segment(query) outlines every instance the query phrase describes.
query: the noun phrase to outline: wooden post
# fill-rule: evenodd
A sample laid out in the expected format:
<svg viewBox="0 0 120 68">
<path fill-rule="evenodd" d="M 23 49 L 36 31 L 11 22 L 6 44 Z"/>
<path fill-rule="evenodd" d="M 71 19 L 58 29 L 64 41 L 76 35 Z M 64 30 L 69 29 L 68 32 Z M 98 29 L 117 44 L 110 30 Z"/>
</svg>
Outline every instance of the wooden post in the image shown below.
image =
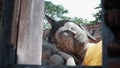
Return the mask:
<svg viewBox="0 0 120 68">
<path fill-rule="evenodd" d="M 0 0 L 0 33 L 1 33 L 2 21 L 2 10 L 3 2 L 4 1 Z"/>
<path fill-rule="evenodd" d="M 20 17 L 19 26 L 18 40 L 17 49 L 18 64 L 28 64 L 41 65 L 41 61 L 42 49 L 42 33 L 43 31 L 42 32 L 43 27 L 42 24 L 43 22 L 44 12 L 43 8 L 44 10 L 44 1 L 42 0 L 22 0 L 21 5 Z"/>
<path fill-rule="evenodd" d="M 11 62 L 10 59 L 12 58 L 9 57 L 10 53 L 10 52 L 12 49 L 11 42 L 10 44 L 11 36 L 12 22 L 13 16 L 14 2 L 14 0 L 3 0 L 3 4 L 2 8 L 3 6 L 2 13 L 2 27 L 0 37 L 0 65 L 2 65 L 4 66 L 0 68 L 5 68 L 5 66 L 7 66 L 9 64 L 11 64 L 15 62 L 11 60 Z"/>
<path fill-rule="evenodd" d="M 22 0 L 15 0 L 15 4 L 14 8 L 13 19 L 12 27 L 11 36 L 11 41 L 10 39 L 11 44 L 13 44 L 15 50 L 17 46 L 17 40 L 18 36 L 17 38 L 18 34 L 19 22 L 20 13 L 21 1 Z"/>
</svg>

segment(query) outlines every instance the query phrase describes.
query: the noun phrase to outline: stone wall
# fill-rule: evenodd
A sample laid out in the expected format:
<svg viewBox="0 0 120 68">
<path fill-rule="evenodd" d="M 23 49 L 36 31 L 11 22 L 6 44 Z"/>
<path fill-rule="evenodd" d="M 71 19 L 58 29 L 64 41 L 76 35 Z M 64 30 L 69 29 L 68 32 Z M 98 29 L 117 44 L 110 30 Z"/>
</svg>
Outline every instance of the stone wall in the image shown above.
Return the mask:
<svg viewBox="0 0 120 68">
<path fill-rule="evenodd" d="M 100 41 L 101 39 L 102 41 L 102 30 L 101 23 L 92 23 L 94 24 L 90 24 L 85 26 L 88 31 L 96 38 L 96 41 L 94 41 L 90 40 L 90 42 L 96 43 Z"/>
</svg>

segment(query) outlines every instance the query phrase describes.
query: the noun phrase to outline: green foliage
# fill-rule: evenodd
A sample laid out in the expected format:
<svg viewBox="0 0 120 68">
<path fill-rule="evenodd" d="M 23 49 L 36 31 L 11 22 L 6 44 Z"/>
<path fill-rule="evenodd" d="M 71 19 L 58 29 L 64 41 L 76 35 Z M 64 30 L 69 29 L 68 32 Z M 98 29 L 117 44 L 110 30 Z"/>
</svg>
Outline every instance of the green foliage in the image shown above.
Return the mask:
<svg viewBox="0 0 120 68">
<path fill-rule="evenodd" d="M 62 16 L 61 15 L 61 19 L 64 20 L 70 20 L 71 18 L 72 17 Z"/>
<path fill-rule="evenodd" d="M 78 25 L 83 24 L 87 24 L 91 23 L 86 20 L 86 19 L 75 17 L 73 18 L 64 16 L 60 18 L 63 20 L 69 20 L 73 22 Z"/>
<path fill-rule="evenodd" d="M 58 18 L 62 19 L 64 17 L 63 14 L 67 14 L 68 12 L 68 10 L 67 9 L 63 9 L 65 8 L 61 5 L 56 5 L 49 1 L 45 1 L 45 6 L 44 10 L 45 14 L 46 14 L 52 18 L 54 18 L 52 19 Z M 44 19 L 43 28 L 44 29 L 50 29 L 51 28 L 50 24 L 47 24 L 49 23 L 45 20 Z"/>
<path fill-rule="evenodd" d="M 50 29 L 51 27 L 51 25 L 47 22 L 48 21 L 44 19 L 43 26 L 43 30 Z"/>
<path fill-rule="evenodd" d="M 83 24 L 88 24 L 91 23 L 86 20 L 86 19 L 75 17 L 74 18 L 68 17 L 63 15 L 68 13 L 68 10 L 66 9 L 61 5 L 56 5 L 49 1 L 45 1 L 45 10 L 44 8 L 45 14 L 46 14 L 52 18 L 56 20 L 57 19 L 64 20 L 68 20 L 72 21 L 78 25 Z M 49 23 L 45 20 L 44 19 L 43 28 L 44 29 L 50 29 L 51 28 L 50 24 L 47 24 Z M 100 15 L 98 14 L 99 15 L 96 14 L 93 16 L 97 18 L 96 19 L 98 18 L 96 17 Z"/>
<path fill-rule="evenodd" d="M 102 16 L 102 9 L 101 11 L 102 5 L 100 3 L 99 6 L 94 9 L 98 9 L 98 12 L 94 14 L 93 13 L 93 17 L 95 17 L 95 20 L 91 22 L 94 23 L 101 22 Z"/>
<path fill-rule="evenodd" d="M 46 14 L 53 18 L 58 17 L 59 18 L 63 16 L 63 14 L 69 13 L 68 12 L 68 10 L 64 9 L 65 8 L 61 5 L 56 5 L 49 1 L 45 1 L 45 14 Z"/>
<path fill-rule="evenodd" d="M 86 24 L 89 23 L 86 19 L 75 17 L 71 19 L 72 21 L 78 25 L 82 24 Z"/>
</svg>

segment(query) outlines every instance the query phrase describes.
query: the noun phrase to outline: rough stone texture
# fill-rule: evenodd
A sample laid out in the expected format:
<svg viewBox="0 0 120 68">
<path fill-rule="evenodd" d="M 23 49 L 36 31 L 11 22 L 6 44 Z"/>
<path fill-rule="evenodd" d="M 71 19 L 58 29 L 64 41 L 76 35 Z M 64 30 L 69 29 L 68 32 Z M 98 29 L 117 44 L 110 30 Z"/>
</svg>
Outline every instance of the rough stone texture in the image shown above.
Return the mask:
<svg viewBox="0 0 120 68">
<path fill-rule="evenodd" d="M 57 54 L 57 49 L 55 45 L 47 42 L 48 41 L 43 41 L 42 50 L 42 59 L 49 59 L 51 55 L 55 54 L 56 52 Z"/>
<path fill-rule="evenodd" d="M 74 58 L 72 56 L 66 53 L 62 52 L 59 51 L 54 44 L 49 43 L 46 41 L 43 42 L 43 47 L 42 47 L 42 65 L 46 66 L 45 65 L 67 65 L 67 66 L 75 66 L 75 61 Z M 58 62 L 54 64 L 54 62 Z M 64 62 L 63 62 L 63 59 L 64 59 Z M 61 58 L 60 60 L 59 58 Z M 57 55 L 57 56 L 56 56 Z M 72 58 L 72 59 L 71 59 Z M 57 60 L 57 61 L 56 61 Z M 63 64 L 64 63 L 64 64 Z"/>
<path fill-rule="evenodd" d="M 43 37 L 43 53 L 47 52 L 46 54 L 43 55 L 44 57 L 42 58 L 43 59 L 45 60 L 45 55 L 47 59 L 50 58 L 50 54 L 49 53 L 52 52 L 51 54 L 51 57 L 53 54 L 58 54 L 57 52 L 55 53 L 55 51 L 53 51 L 54 50 L 54 47 L 53 47 L 54 45 L 47 42 L 46 44 L 46 40 L 47 40 L 46 37 L 48 37 L 49 36 L 49 30 L 45 30 L 43 32 L 44 37 Z M 96 41 L 90 40 L 90 42 L 95 43 L 99 42 L 101 40 L 101 34 L 102 32 L 101 32 L 101 23 L 94 23 L 94 24 L 85 25 L 85 28 L 92 34 L 93 33 L 93 35 L 97 40 Z M 65 62 L 66 64 L 65 65 L 68 65 L 68 66 L 72 64 L 67 64 L 67 59 L 69 58 L 66 55 L 62 55 L 63 58 L 67 57 L 66 62 Z M 69 61 L 69 63 L 73 62 L 73 60 L 72 61 Z M 51 51 L 49 52 L 49 50 Z M 79 61 L 77 60 L 77 61 Z M 94 32 L 94 33 L 93 33 Z M 48 52 L 47 51 L 48 51 Z M 54 52 L 54 53 L 53 52 Z M 65 56 L 65 57 L 64 56 Z M 74 65 L 73 66 L 74 66 Z"/>
<path fill-rule="evenodd" d="M 48 58 L 52 55 L 50 50 L 43 50 L 42 55 L 42 59 L 50 59 Z"/>
<path fill-rule="evenodd" d="M 64 65 L 65 62 L 64 61 L 63 57 L 59 55 L 55 54 L 57 55 L 52 55 L 49 60 L 49 64 L 52 65 Z"/>
<path fill-rule="evenodd" d="M 69 66 L 76 66 L 75 61 L 73 57 L 69 57 L 66 62 L 66 65 Z"/>
<path fill-rule="evenodd" d="M 47 59 L 45 59 L 43 60 L 42 58 L 42 65 L 46 66 L 50 64 L 49 63 Z"/>
<path fill-rule="evenodd" d="M 92 34 L 93 34 L 93 35 L 97 40 L 96 41 L 90 40 L 90 42 L 96 43 L 100 41 L 102 38 L 102 30 L 101 23 L 94 23 L 92 24 L 84 25 L 85 28 Z M 49 35 L 49 29 L 45 30 L 44 29 L 43 34 L 44 40 L 47 40 L 47 38 Z"/>
<path fill-rule="evenodd" d="M 89 24 L 85 26 L 88 31 L 96 38 L 96 41 L 90 40 L 90 42 L 95 43 L 99 42 L 102 38 L 102 30 L 101 23 L 92 23 L 94 24 Z"/>
</svg>

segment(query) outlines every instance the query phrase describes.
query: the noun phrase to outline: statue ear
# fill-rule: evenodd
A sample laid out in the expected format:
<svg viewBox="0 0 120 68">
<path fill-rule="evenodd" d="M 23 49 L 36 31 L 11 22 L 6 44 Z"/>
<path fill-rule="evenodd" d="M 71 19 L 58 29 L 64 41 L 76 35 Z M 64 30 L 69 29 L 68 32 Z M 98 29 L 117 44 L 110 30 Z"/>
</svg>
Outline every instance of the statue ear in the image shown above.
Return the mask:
<svg viewBox="0 0 120 68">
<path fill-rule="evenodd" d="M 45 16 L 47 20 L 50 24 L 52 26 L 56 21 L 51 18 L 47 15 L 45 13 Z"/>
<path fill-rule="evenodd" d="M 90 37 L 90 39 L 95 41 L 97 39 L 89 33 L 82 25 L 79 25 L 80 28 L 85 31 L 88 37 L 89 39 Z"/>
</svg>

